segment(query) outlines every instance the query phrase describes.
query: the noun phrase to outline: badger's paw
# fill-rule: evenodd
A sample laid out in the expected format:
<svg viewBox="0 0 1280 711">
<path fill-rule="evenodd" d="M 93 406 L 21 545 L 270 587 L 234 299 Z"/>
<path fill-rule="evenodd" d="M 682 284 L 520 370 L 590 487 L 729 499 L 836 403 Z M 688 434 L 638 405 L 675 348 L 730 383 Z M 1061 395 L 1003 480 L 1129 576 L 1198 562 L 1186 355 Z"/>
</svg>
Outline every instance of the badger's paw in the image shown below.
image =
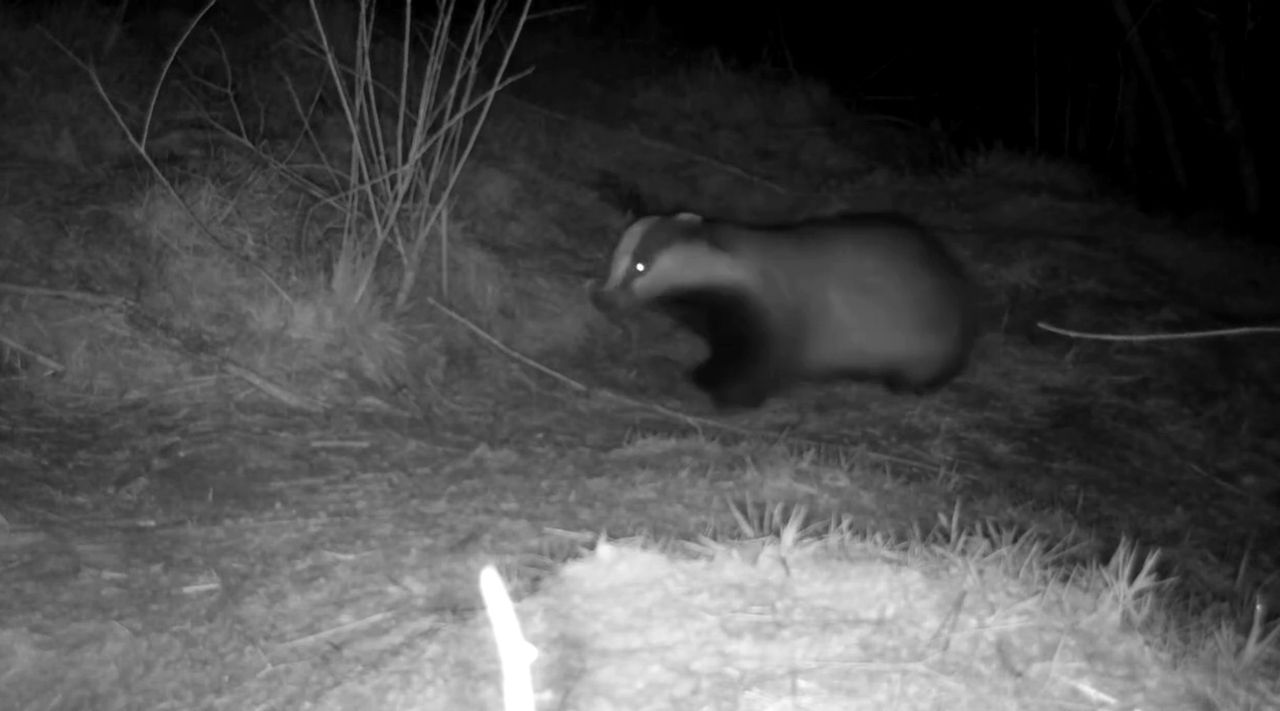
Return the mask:
<svg viewBox="0 0 1280 711">
<path fill-rule="evenodd" d="M 690 381 L 709 396 L 717 410 L 724 412 L 754 409 L 763 405 L 774 389 L 772 381 L 768 378 L 757 376 L 752 371 L 733 367 L 709 359 L 698 366 L 690 373 Z"/>
</svg>

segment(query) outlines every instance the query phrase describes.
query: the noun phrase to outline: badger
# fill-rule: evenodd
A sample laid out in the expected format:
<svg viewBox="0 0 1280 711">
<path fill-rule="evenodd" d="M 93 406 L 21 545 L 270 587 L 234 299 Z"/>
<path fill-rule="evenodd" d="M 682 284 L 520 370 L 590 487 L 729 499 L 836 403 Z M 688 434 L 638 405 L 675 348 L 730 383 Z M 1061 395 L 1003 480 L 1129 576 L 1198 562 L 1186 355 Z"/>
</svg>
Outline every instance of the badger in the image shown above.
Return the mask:
<svg viewBox="0 0 1280 711">
<path fill-rule="evenodd" d="M 661 312 L 708 343 L 709 356 L 689 372 L 689 378 L 721 410 L 755 409 L 790 385 L 841 379 L 880 383 L 893 393 L 929 393 L 948 383 L 965 369 L 976 334 L 974 287 L 959 262 L 930 232 L 908 217 L 895 213 L 865 213 L 819 218 L 786 225 L 754 226 L 683 213 L 642 217 L 625 230 L 613 252 L 607 280 L 589 285 L 593 306 L 612 317 L 640 306 Z"/>
</svg>

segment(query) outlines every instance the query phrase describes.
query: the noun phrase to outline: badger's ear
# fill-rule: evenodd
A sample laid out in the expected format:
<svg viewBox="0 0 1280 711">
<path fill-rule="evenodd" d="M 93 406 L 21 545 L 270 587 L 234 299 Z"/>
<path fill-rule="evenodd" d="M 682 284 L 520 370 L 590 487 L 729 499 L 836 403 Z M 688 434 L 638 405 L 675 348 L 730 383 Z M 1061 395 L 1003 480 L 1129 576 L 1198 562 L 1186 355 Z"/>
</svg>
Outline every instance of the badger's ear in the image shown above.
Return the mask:
<svg viewBox="0 0 1280 711">
<path fill-rule="evenodd" d="M 703 220 L 702 216 L 694 213 L 686 212 L 681 212 L 675 215 L 674 215 L 672 219 L 682 224 L 691 225 L 696 225 L 701 224 Z"/>
</svg>

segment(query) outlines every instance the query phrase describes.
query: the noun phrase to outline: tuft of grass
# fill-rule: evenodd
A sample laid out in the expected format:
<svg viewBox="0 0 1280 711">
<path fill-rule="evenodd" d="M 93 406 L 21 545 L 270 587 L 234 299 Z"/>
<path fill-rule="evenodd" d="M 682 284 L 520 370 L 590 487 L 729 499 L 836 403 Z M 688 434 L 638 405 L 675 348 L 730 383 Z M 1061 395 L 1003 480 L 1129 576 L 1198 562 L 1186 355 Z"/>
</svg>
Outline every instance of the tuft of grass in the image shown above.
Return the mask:
<svg viewBox="0 0 1280 711">
<path fill-rule="evenodd" d="M 471 156 L 497 93 L 524 74 L 509 75 L 507 68 L 529 12 L 529 2 L 513 9 L 500 0 L 463 9 L 453 1 L 438 4 L 429 19 L 411 17 L 388 34 L 368 2 L 340 11 L 318 0 L 308 0 L 301 16 L 296 6 L 285 7 L 286 53 L 299 78 L 287 87 L 300 136 L 282 149 L 258 148 L 249 129 L 254 123 L 226 86 L 226 119 L 215 119 L 225 134 L 240 145 L 253 150 L 283 176 L 310 195 L 300 234 L 302 241 L 329 261 L 332 297 L 351 302 L 342 312 L 406 316 L 415 304 L 435 299 L 466 314 L 475 324 L 515 338 L 519 346 L 536 345 L 558 330 L 550 316 L 564 310 L 542 308 L 544 302 L 557 300 L 546 285 L 515 278 L 508 266 L 475 240 L 474 232 L 503 226 L 470 219 L 472 198 L 455 192 L 468 175 L 482 197 L 493 197 L 484 176 L 511 181 L 495 171 L 467 171 Z M 447 325 L 417 339 L 433 352 L 441 347 L 431 339 L 444 333 L 449 352 L 465 347 L 447 336 L 459 330 Z M 324 85 L 317 85 L 306 61 L 324 69 Z M 450 354 L 436 352 L 436 366 L 415 369 L 435 373 Z M 357 350 L 360 363 L 383 362 Z M 414 26 L 426 26 L 426 34 L 417 34 Z M 290 308 L 271 313 L 275 320 Z"/>
<path fill-rule="evenodd" d="M 111 86 L 91 62 L 105 51 L 62 42 L 46 32 L 71 63 L 79 66 L 129 144 L 158 181 L 129 212 L 156 256 L 140 278 L 139 299 L 150 313 L 187 343 L 293 379 L 323 376 L 337 366 L 385 387 L 402 382 L 408 370 L 403 342 L 388 312 L 404 307 L 421 279 L 440 297 L 449 294 L 452 266 L 468 269 L 466 302 L 496 313 L 504 279 L 478 252 L 450 243 L 456 231 L 449 217 L 452 195 L 497 92 L 515 78 L 504 76 L 511 51 L 528 14 L 528 2 L 515 14 L 514 29 L 490 84 L 482 63 L 508 18 L 505 2 L 481 3 L 466 20 L 454 1 L 439 5 L 426 38 L 415 34 L 407 17 L 397 44 L 374 32 L 374 4 L 361 2 L 350 19 L 335 15 L 333 5 L 312 0 L 307 5 L 317 43 L 307 48 L 329 76 L 337 120 L 320 126 L 346 141 L 345 164 L 327 163 L 327 174 L 339 179 L 329 192 L 307 172 L 258 148 L 233 87 L 232 64 L 216 34 L 196 32 L 217 3 L 211 0 L 186 23 L 140 110 L 129 100 L 111 100 Z M 163 172 L 151 150 L 161 118 L 163 89 L 189 41 L 222 51 L 225 87 L 193 74 L 185 86 L 218 90 L 230 101 L 230 118 L 224 132 L 233 142 L 267 159 L 268 170 L 251 169 L 225 179 L 173 181 Z M 310 210 L 300 217 L 282 196 L 290 185 L 310 192 L 322 211 Z M 295 94 L 292 99 L 303 122 L 311 120 L 318 95 L 306 102 Z M 337 221 L 338 230 L 311 232 L 307 221 L 316 215 Z M 307 135 L 315 145 L 323 140 L 308 129 Z M 334 154 L 318 151 L 323 163 Z"/>
<path fill-rule="evenodd" d="M 458 40 L 450 34 L 459 19 L 457 3 L 451 0 L 438 4 L 430 36 L 420 40 L 413 34 L 411 18 L 405 18 L 398 46 L 400 54 L 392 76 L 384 76 L 374 32 L 375 16 L 373 5 L 362 3 L 357 10 L 352 65 L 343 64 L 348 50 L 331 38 L 318 0 L 310 3 L 320 45 L 317 50 L 327 67 L 341 127 L 345 128 L 346 164 L 328 166 L 341 182 L 335 203 L 342 208 L 344 219 L 338 259 L 353 270 L 352 297 L 359 299 L 376 284 L 379 270 L 394 266 L 394 307 L 403 309 L 418 284 L 424 260 L 431 251 L 439 256 L 433 293 L 448 295 L 450 239 L 448 213 L 453 193 L 498 91 L 519 77 L 506 77 L 507 66 L 530 9 L 528 0 L 517 13 L 511 37 L 502 51 L 492 84 L 485 84 L 481 62 L 505 18 L 505 2 L 478 3 Z"/>
<path fill-rule="evenodd" d="M 142 301 L 149 311 L 181 331 L 198 333 L 213 346 L 264 372 L 292 382 L 327 379 L 334 371 L 345 371 L 387 388 L 402 382 L 407 371 L 405 345 L 376 293 L 353 296 L 352 269 L 339 261 L 327 276 L 319 266 L 299 260 L 289 235 L 296 226 L 290 210 L 277 199 L 280 179 L 267 171 L 250 174 L 240 185 L 220 186 L 209 180 L 195 180 L 178 187 L 182 205 L 165 190 L 153 189 L 144 194 L 133 215 L 138 232 L 149 237 L 157 258 L 154 276 Z M 278 276 L 287 289 L 269 287 L 261 278 L 260 267 Z M 213 248 L 197 224 L 212 233 L 225 248 Z"/>
<path fill-rule="evenodd" d="M 1158 551 L 1150 551 L 1140 557 L 1138 547 L 1132 540 L 1125 538 L 1120 541 L 1109 563 L 1098 569 L 1108 596 L 1108 601 L 1122 616 L 1124 621 L 1137 627 L 1149 621 L 1155 597 L 1152 593 L 1162 584 L 1157 573 Z"/>
</svg>

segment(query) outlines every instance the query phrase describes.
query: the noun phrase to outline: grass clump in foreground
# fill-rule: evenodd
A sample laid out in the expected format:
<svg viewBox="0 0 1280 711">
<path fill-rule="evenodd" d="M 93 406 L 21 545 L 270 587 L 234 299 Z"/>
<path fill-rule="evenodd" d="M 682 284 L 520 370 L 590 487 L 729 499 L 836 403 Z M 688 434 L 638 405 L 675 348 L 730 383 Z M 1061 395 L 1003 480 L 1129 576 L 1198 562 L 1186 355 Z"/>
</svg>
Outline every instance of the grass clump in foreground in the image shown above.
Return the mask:
<svg viewBox="0 0 1280 711">
<path fill-rule="evenodd" d="M 1275 630 L 1261 626 L 1228 644 L 1218 623 L 1182 627 L 1162 612 L 1168 585 L 1156 578 L 1156 555 L 1140 556 L 1132 544 L 1122 541 L 1109 562 L 1063 570 L 1055 563 L 1070 553 L 1069 546 L 1050 546 L 1036 536 L 981 527 L 964 530 L 942 517 L 934 534 L 896 543 L 856 532 L 849 519 L 806 527 L 803 511 L 775 508 L 758 517 L 738 516 L 744 538 L 658 546 L 651 541 L 600 542 L 594 553 L 566 565 L 557 576 L 516 607 L 525 635 L 540 650 L 532 668 L 539 708 L 576 709 L 902 709 L 1273 709 L 1280 698 L 1275 672 L 1280 659 Z M 437 708 L 501 709 L 501 682 L 491 633 L 481 618 L 447 633 L 377 677 L 349 682 L 332 691 L 314 708 L 331 711 L 371 702 L 384 709 Z"/>
</svg>

